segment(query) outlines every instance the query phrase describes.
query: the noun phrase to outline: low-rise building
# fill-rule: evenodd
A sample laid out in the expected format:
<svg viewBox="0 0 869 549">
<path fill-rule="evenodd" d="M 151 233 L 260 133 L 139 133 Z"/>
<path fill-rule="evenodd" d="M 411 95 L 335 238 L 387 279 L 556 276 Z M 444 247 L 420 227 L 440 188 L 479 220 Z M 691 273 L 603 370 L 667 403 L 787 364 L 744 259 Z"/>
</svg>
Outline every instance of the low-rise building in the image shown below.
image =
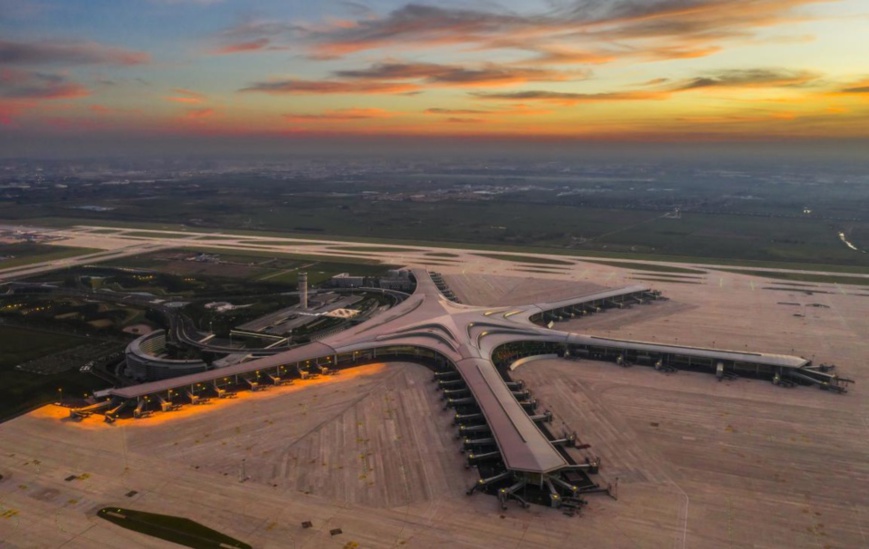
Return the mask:
<svg viewBox="0 0 869 549">
<path fill-rule="evenodd" d="M 349 273 L 341 273 L 331 278 L 331 286 L 339 288 L 356 288 L 364 286 L 366 277 L 354 275 L 350 275 Z"/>
</svg>

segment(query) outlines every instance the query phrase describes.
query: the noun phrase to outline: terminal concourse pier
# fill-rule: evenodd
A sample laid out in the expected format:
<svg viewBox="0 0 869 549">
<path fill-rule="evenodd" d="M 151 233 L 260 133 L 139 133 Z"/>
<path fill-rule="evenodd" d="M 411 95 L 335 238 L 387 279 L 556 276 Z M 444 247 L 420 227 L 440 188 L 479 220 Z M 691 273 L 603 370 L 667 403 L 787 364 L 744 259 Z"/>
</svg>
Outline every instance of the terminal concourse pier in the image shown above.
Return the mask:
<svg viewBox="0 0 869 549">
<path fill-rule="evenodd" d="M 230 396 L 240 388 L 256 389 L 314 375 L 335 373 L 342 368 L 381 361 L 410 361 L 431 367 L 445 407 L 454 409 L 454 421 L 467 466 L 479 470 L 479 480 L 467 489 L 468 494 L 481 490 L 497 495 L 504 509 L 511 499 L 526 507 L 533 502 L 575 511 L 586 503 L 581 494 L 603 491 L 617 497 L 616 486 L 612 483 L 601 486 L 592 479 L 602 465 L 597 455 L 587 451 L 593 440 L 582 442 L 574 431 L 552 432 L 552 410 L 540 410 L 527 387 L 511 379 L 511 372 L 534 358 L 560 357 L 611 361 L 621 366 L 647 365 L 665 373 L 683 369 L 706 371 L 722 379 L 743 376 L 765 378 L 782 385 L 811 384 L 842 393 L 850 381 L 839 377 L 826 366 L 815 367 L 810 360 L 796 356 L 669 345 L 581 335 L 554 329 L 559 321 L 612 308 L 649 307 L 664 297 L 644 285 L 634 285 L 559 301 L 509 307 L 481 307 L 455 303 L 426 270 L 415 270 L 416 292 L 390 310 L 347 330 L 279 354 L 208 371 L 102 392 L 103 400 L 87 408 L 73 410 L 71 415 L 79 417 L 101 412 L 109 422 L 128 413 L 141 418 L 157 407 L 167 410 L 213 398 Z"/>
</svg>

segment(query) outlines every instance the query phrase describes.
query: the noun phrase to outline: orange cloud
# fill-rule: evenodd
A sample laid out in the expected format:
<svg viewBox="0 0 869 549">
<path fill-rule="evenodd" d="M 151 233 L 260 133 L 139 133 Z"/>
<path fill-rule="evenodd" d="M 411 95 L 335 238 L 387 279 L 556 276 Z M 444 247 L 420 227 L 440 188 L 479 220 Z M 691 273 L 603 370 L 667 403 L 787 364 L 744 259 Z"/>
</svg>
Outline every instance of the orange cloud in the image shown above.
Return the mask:
<svg viewBox="0 0 869 549">
<path fill-rule="evenodd" d="M 511 108 L 501 111 L 501 114 L 507 114 L 513 116 L 532 116 L 550 114 L 554 111 L 547 109 L 533 108 L 523 104 L 517 104 Z"/>
<path fill-rule="evenodd" d="M 518 116 L 539 115 L 550 114 L 553 110 L 533 108 L 523 104 L 518 104 L 511 107 L 484 110 L 478 109 L 457 109 L 429 108 L 424 111 L 425 114 L 454 116 L 463 117 L 464 115 L 487 116 Z"/>
<path fill-rule="evenodd" d="M 695 47 L 675 45 L 669 46 L 662 46 L 645 50 L 638 55 L 657 61 L 680 59 L 688 59 L 706 57 L 720 52 L 724 49 L 719 46 L 701 46 Z"/>
<path fill-rule="evenodd" d="M 446 115 L 469 115 L 490 114 L 491 111 L 471 109 L 456 109 L 434 108 L 430 108 L 423 111 L 427 114 Z"/>
<path fill-rule="evenodd" d="M 533 68 L 503 66 L 490 63 L 473 67 L 427 63 L 380 63 L 361 69 L 336 71 L 332 74 L 339 79 L 318 81 L 302 80 L 280 80 L 254 83 L 239 91 L 246 92 L 262 92 L 276 94 L 345 94 L 408 93 L 420 92 L 424 87 L 473 87 L 502 86 L 537 81 L 553 82 L 586 78 L 589 74 L 584 71 L 567 72 Z M 402 82 L 416 79 L 419 83 Z"/>
<path fill-rule="evenodd" d="M 340 109 L 314 114 L 290 113 L 281 116 L 286 120 L 292 122 L 323 121 L 339 121 L 362 120 L 380 118 L 389 118 L 395 115 L 383 109 L 371 108 L 349 108 L 347 109 Z"/>
<path fill-rule="evenodd" d="M 806 85 L 821 78 L 819 74 L 807 71 L 791 71 L 779 69 L 742 69 L 722 71 L 706 76 L 694 78 L 676 85 L 672 91 L 684 91 L 716 87 L 796 87 Z"/>
<path fill-rule="evenodd" d="M 840 93 L 845 94 L 869 94 L 869 80 L 864 80 L 849 84 L 839 90 Z"/>
<path fill-rule="evenodd" d="M 200 108 L 196 109 L 189 109 L 184 115 L 184 119 L 189 120 L 201 120 L 212 117 L 215 113 L 215 110 L 210 108 Z"/>
<path fill-rule="evenodd" d="M 90 95 L 89 90 L 77 83 L 68 81 L 64 75 L 21 70 L 10 68 L 0 68 L 0 98 L 23 100 L 46 100 L 75 98 Z"/>
<path fill-rule="evenodd" d="M 34 106 L 32 103 L 25 103 L 18 101 L 6 101 L 0 100 L 0 125 L 8 126 L 12 126 L 16 125 L 16 118 L 28 109 Z"/>
<path fill-rule="evenodd" d="M 480 99 L 523 101 L 540 101 L 563 105 L 574 105 L 579 103 L 625 101 L 659 100 L 668 98 L 673 94 L 713 88 L 796 88 L 810 86 L 820 78 L 819 74 L 807 71 L 791 71 L 783 69 L 741 69 L 720 71 L 702 76 L 676 82 L 663 78 L 652 79 L 646 83 L 647 89 L 619 92 L 579 93 L 575 92 L 561 92 L 545 90 L 533 90 L 497 93 L 473 92 L 469 95 Z"/>
<path fill-rule="evenodd" d="M 612 62 L 618 59 L 619 55 L 614 53 L 576 50 L 559 46 L 544 46 L 537 48 L 538 55 L 534 59 L 535 62 L 550 64 L 603 64 Z M 513 44 L 518 47 L 523 47 L 519 44 Z M 523 48 L 525 49 L 529 48 L 527 44 Z"/>
<path fill-rule="evenodd" d="M 474 92 L 470 94 L 479 99 L 522 101 L 540 101 L 569 106 L 581 103 L 594 102 L 652 100 L 664 99 L 670 95 L 666 92 L 646 91 L 587 93 L 555 92 L 543 90 L 524 91 L 497 93 Z"/>
<path fill-rule="evenodd" d="M 486 121 L 480 118 L 462 117 L 451 117 L 446 119 L 447 123 L 460 124 L 471 124 L 482 123 Z"/>
<path fill-rule="evenodd" d="M 407 4 L 381 17 L 366 17 L 351 25 L 343 24 L 309 31 L 303 37 L 309 41 L 314 55 L 320 57 L 336 57 L 355 52 L 387 47 L 413 48 L 452 45 L 489 49 L 516 48 L 539 50 L 545 55 L 546 49 L 585 41 L 597 45 L 604 43 L 621 44 L 627 41 L 657 40 L 659 46 L 672 46 L 698 39 L 708 45 L 710 40 L 751 39 L 759 29 L 806 19 L 794 11 L 801 6 L 824 2 L 828 0 L 711 0 L 703 2 L 683 0 L 651 0 L 646 2 L 580 2 L 558 6 L 548 11 L 528 14 Z M 693 49 L 692 54 L 697 57 L 714 50 Z M 673 55 L 684 55 L 686 50 L 672 49 Z M 570 62 L 571 56 L 564 56 L 562 62 Z"/>
<path fill-rule="evenodd" d="M 501 50 L 513 54 L 518 50 L 530 53 L 524 67 L 491 66 L 463 67 L 430 63 L 388 63 L 336 73 L 338 79 L 381 80 L 419 80 L 427 85 L 450 86 L 499 86 L 532 82 L 575 80 L 588 76 L 540 68 L 538 64 L 559 65 L 595 65 L 630 59 L 653 61 L 699 58 L 717 54 L 731 43 L 756 43 L 768 28 L 811 19 L 797 10 L 802 7 L 830 0 L 649 0 L 641 2 L 625 0 L 578 0 L 574 2 L 552 2 L 549 9 L 521 13 L 507 10 L 458 8 L 409 3 L 383 15 L 378 15 L 370 9 L 356 11 L 357 20 L 332 20 L 316 25 L 276 21 L 245 21 L 220 32 L 216 38 L 225 44 L 217 49 L 218 54 L 292 47 L 305 49 L 313 59 L 330 59 L 364 51 L 388 48 L 390 52 L 421 48 L 460 47 L 465 51 Z M 272 93 L 305 93 L 304 86 L 277 86 L 271 83 L 255 83 L 245 90 Z M 325 93 L 340 93 L 341 84 L 322 84 Z"/>
<path fill-rule="evenodd" d="M 150 57 L 147 53 L 134 51 L 100 44 L 93 42 L 47 40 L 32 42 L 20 42 L 8 40 L 0 40 L 0 65 L 21 65 L 25 66 L 44 65 L 61 65 L 65 66 L 76 65 L 102 64 L 107 65 L 137 65 L 146 63 L 150 61 Z"/>
<path fill-rule="evenodd" d="M 261 38 L 244 42 L 231 43 L 213 50 L 212 53 L 216 55 L 221 55 L 259 51 L 267 49 L 270 44 L 270 40 L 266 38 Z"/>
<path fill-rule="evenodd" d="M 394 94 L 420 91 L 421 87 L 414 84 L 389 82 L 356 82 L 334 81 L 286 80 L 276 80 L 278 81 L 261 82 L 255 83 L 238 91 L 245 92 L 259 92 L 273 94 Z"/>
<path fill-rule="evenodd" d="M 28 111 L 37 110 L 44 115 L 48 109 L 47 101 L 53 102 L 56 100 L 73 99 L 90 95 L 90 91 L 78 83 L 68 81 L 63 75 L 0 67 L 0 125 L 7 126 L 17 126 L 17 119 Z"/>
<path fill-rule="evenodd" d="M 205 95 L 194 91 L 182 88 L 176 88 L 171 91 L 178 95 L 166 97 L 166 100 L 186 104 L 198 104 L 204 102 L 207 98 Z"/>
<path fill-rule="evenodd" d="M 491 63 L 473 67 L 427 63 L 383 63 L 373 65 L 365 69 L 336 71 L 334 75 L 343 79 L 362 80 L 391 80 L 420 79 L 429 85 L 450 86 L 496 86 L 523 83 L 531 81 L 562 81 L 588 77 L 588 72 L 567 72 L 536 68 L 504 66 Z"/>
</svg>

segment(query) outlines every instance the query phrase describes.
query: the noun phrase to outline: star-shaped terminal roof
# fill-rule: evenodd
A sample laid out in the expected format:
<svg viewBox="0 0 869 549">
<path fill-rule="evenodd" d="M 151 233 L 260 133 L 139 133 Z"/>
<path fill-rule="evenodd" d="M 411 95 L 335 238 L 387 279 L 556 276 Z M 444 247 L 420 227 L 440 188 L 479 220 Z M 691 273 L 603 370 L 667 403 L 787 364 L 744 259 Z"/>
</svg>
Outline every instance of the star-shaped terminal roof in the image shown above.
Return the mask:
<svg viewBox="0 0 869 549">
<path fill-rule="evenodd" d="M 416 290 L 408 299 L 366 322 L 313 343 L 271 356 L 219 369 L 109 391 L 110 396 L 132 399 L 213 381 L 230 376 L 241 376 L 326 357 L 334 357 L 372 350 L 401 347 L 423 349 L 437 353 L 453 364 L 462 377 L 486 421 L 508 470 L 529 473 L 551 473 L 570 465 L 529 416 L 508 387 L 492 360 L 494 350 L 507 343 L 535 341 L 608 349 L 660 354 L 675 353 L 708 359 L 796 368 L 804 366 L 809 362 L 799 357 L 690 348 L 598 338 L 554 330 L 535 324 L 531 319 L 549 312 L 569 311 L 574 307 L 611 302 L 644 301 L 657 296 L 647 286 L 632 286 L 556 302 L 509 307 L 477 307 L 452 302 L 440 292 L 428 272 L 415 269 Z"/>
</svg>

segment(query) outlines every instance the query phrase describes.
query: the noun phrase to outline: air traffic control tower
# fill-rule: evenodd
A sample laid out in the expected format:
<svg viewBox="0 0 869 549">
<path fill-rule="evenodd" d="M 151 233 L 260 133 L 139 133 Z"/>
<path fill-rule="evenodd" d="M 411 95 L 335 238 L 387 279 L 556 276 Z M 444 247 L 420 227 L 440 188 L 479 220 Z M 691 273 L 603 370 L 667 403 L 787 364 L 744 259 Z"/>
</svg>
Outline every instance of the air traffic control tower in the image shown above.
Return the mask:
<svg viewBox="0 0 869 549">
<path fill-rule="evenodd" d="M 308 283 L 307 272 L 301 272 L 301 270 L 298 274 L 298 288 L 300 303 L 299 308 L 302 310 L 308 310 Z"/>
</svg>

